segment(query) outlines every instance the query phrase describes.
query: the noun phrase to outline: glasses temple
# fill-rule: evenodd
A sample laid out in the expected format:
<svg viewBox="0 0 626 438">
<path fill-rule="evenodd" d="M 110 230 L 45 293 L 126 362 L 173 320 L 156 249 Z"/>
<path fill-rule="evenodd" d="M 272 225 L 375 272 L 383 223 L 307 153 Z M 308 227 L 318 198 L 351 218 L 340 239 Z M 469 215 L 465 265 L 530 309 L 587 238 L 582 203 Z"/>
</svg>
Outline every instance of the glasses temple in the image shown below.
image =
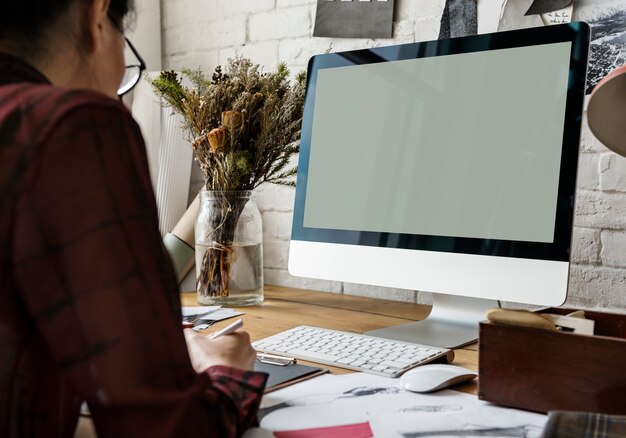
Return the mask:
<svg viewBox="0 0 626 438">
<path fill-rule="evenodd" d="M 127 37 L 124 37 L 125 40 L 132 52 L 139 62 L 140 63 L 139 67 L 142 72 L 146 69 L 146 65 L 143 59 L 138 52 L 134 46 Z"/>
</svg>

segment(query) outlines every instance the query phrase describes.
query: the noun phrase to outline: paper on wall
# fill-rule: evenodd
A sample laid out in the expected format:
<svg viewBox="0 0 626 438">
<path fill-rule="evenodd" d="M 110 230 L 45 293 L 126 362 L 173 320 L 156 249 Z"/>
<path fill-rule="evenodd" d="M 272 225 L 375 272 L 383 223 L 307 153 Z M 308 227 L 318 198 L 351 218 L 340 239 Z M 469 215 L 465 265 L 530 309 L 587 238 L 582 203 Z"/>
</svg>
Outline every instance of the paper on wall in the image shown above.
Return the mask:
<svg viewBox="0 0 626 438">
<path fill-rule="evenodd" d="M 570 3 L 570 5 L 562 9 L 557 10 L 550 12 L 542 14 L 541 15 L 542 20 L 545 25 L 551 25 L 560 24 L 571 23 L 574 5 Z"/>
<path fill-rule="evenodd" d="M 478 0 L 477 5 L 478 22 L 477 33 L 480 34 L 496 32 L 498 30 L 498 26 L 503 13 L 503 10 L 506 0 Z"/>
<path fill-rule="evenodd" d="M 524 16 L 532 4 L 534 0 L 507 0 L 503 8 L 503 12 L 498 27 L 498 31 L 503 31 L 510 30 L 533 27 L 539 27 L 544 25 L 540 16 L 536 15 Z"/>
</svg>

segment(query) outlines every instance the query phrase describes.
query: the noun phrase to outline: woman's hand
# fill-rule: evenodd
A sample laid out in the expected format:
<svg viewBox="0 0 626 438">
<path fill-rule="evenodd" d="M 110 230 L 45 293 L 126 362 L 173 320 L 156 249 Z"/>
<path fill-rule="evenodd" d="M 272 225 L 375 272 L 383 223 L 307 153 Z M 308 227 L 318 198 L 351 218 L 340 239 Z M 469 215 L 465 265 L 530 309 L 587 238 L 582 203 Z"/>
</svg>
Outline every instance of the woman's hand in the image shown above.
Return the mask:
<svg viewBox="0 0 626 438">
<path fill-rule="evenodd" d="M 256 357 L 256 351 L 251 347 L 249 334 L 243 330 L 238 330 L 231 334 L 211 340 L 204 336 L 190 329 L 185 329 L 184 332 L 191 361 L 196 372 L 201 373 L 211 366 L 220 365 L 252 371 Z"/>
</svg>

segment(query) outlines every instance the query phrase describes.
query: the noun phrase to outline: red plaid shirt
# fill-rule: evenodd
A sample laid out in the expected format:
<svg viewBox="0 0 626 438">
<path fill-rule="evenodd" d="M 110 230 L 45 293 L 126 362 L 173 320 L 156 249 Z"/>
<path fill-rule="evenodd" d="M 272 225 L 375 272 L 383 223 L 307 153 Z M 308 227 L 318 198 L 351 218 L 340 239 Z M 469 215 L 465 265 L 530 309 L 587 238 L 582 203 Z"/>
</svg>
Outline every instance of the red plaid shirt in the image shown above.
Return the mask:
<svg viewBox="0 0 626 438">
<path fill-rule="evenodd" d="M 99 437 L 220 437 L 239 436 L 254 423 L 267 375 L 224 367 L 211 367 L 206 373 L 196 374 L 191 365 L 181 328 L 180 304 L 175 277 L 158 230 L 157 214 L 141 132 L 122 104 L 92 91 L 63 89 L 51 86 L 43 75 L 14 57 L 0 54 L 0 437 L 72 437 L 83 399 L 88 402 Z"/>
</svg>

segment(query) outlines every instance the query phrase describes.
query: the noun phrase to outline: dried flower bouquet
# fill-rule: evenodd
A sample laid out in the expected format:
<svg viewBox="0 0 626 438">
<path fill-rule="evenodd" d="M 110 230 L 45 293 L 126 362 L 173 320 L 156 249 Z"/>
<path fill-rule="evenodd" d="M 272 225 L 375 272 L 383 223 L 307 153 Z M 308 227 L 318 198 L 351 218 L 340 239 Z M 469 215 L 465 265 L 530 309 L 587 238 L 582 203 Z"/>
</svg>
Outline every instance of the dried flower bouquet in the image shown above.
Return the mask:
<svg viewBox="0 0 626 438">
<path fill-rule="evenodd" d="M 151 83 L 167 105 L 183 116 L 184 128 L 194 152 L 195 159 L 204 174 L 205 188 L 222 194 L 221 211 L 212 218 L 213 243 L 203 256 L 201 268 L 198 273 L 198 290 L 203 290 L 210 296 L 229 296 L 229 276 L 233 253 L 232 244 L 237 223 L 246 201 L 233 195 L 238 192 L 252 190 L 265 182 L 294 186 L 293 178 L 298 168 L 289 166 L 292 156 L 298 153 L 306 80 L 305 73 L 298 74 L 293 82 L 289 80 L 289 71 L 282 63 L 275 72 L 267 73 L 247 59 L 239 57 L 228 61 L 225 71 L 218 65 L 210 80 L 199 70 L 183 70 L 183 74 L 191 83 L 192 87 L 185 87 L 181 76 L 174 72 L 163 72 Z"/>
</svg>

